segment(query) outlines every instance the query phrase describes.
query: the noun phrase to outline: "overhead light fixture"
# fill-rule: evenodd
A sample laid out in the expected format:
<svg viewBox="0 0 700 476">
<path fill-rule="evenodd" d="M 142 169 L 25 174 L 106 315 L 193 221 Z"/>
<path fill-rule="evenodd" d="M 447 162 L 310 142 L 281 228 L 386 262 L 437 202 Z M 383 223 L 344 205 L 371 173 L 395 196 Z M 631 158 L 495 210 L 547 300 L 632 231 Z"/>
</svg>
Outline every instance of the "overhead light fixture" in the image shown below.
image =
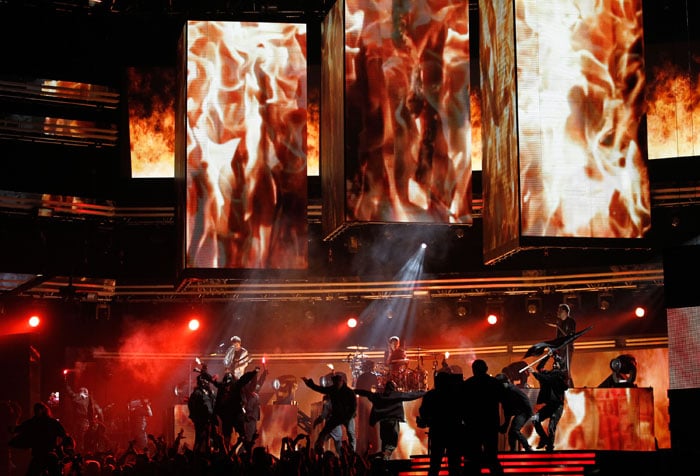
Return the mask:
<svg viewBox="0 0 700 476">
<path fill-rule="evenodd" d="M 460 299 L 457 303 L 455 309 L 455 313 L 458 318 L 465 318 L 471 315 L 471 301 L 464 299 Z"/>
<path fill-rule="evenodd" d="M 608 292 L 601 292 L 598 296 L 598 308 L 602 311 L 607 311 L 613 306 L 614 302 L 614 297 L 612 293 Z"/>
<path fill-rule="evenodd" d="M 576 311 L 581 309 L 581 302 L 580 295 L 576 294 L 569 294 L 564 296 L 564 300 L 563 302 L 568 305 L 571 311 Z"/>
<path fill-rule="evenodd" d="M 526 300 L 526 310 L 529 316 L 535 316 L 541 313 L 542 309 L 542 299 L 538 296 L 528 296 Z"/>
</svg>

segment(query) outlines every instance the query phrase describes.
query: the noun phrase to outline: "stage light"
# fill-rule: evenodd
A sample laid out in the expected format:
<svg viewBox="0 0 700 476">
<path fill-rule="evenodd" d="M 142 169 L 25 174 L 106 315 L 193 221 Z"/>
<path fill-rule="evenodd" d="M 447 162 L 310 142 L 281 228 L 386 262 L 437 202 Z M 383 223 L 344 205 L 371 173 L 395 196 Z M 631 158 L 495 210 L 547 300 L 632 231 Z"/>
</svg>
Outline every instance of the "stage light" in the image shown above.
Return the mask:
<svg viewBox="0 0 700 476">
<path fill-rule="evenodd" d="M 542 310 L 542 299 L 537 296 L 528 296 L 526 300 L 526 310 L 529 315 L 532 316 L 538 315 Z"/>
<path fill-rule="evenodd" d="M 36 315 L 32 315 L 28 320 L 28 325 L 33 328 L 34 328 L 38 327 L 41 321 L 39 317 Z"/>
<path fill-rule="evenodd" d="M 581 302 L 579 294 L 569 294 L 564 296 L 563 303 L 568 305 L 571 311 L 573 312 L 581 309 Z"/>
<path fill-rule="evenodd" d="M 192 331 L 195 331 L 199 329 L 200 325 L 200 321 L 197 319 L 191 319 L 188 324 L 188 328 Z"/>
<path fill-rule="evenodd" d="M 637 306 L 634 311 L 635 316 L 639 318 L 643 318 L 645 316 L 646 312 L 645 308 L 641 306 Z"/>
<path fill-rule="evenodd" d="M 607 311 L 613 306 L 614 302 L 614 297 L 612 293 L 606 292 L 601 292 L 598 296 L 598 306 L 601 311 Z"/>
<path fill-rule="evenodd" d="M 500 299 L 491 299 L 487 301 L 486 308 L 486 316 L 487 322 L 491 325 L 495 325 L 503 316 L 503 301 Z"/>
<path fill-rule="evenodd" d="M 355 328 L 358 324 L 358 322 L 356 318 L 352 317 L 348 319 L 347 320 L 347 326 L 350 328 Z"/>
<path fill-rule="evenodd" d="M 425 243 L 421 243 L 421 247 L 422 249 L 426 249 L 427 248 L 427 244 Z"/>
<path fill-rule="evenodd" d="M 455 311 L 457 317 L 464 318 L 468 317 L 471 313 L 471 303 L 466 300 L 459 300 L 457 304 Z"/>
</svg>

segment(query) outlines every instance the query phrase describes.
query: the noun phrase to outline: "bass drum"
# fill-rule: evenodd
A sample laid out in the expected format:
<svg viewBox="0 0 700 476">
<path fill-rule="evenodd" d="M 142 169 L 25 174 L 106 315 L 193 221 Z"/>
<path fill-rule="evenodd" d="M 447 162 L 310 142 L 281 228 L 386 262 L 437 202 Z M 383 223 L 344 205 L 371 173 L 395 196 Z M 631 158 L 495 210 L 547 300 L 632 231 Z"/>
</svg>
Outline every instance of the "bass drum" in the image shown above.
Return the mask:
<svg viewBox="0 0 700 476">
<path fill-rule="evenodd" d="M 408 372 L 407 385 L 409 391 L 424 391 L 428 390 L 428 372 L 424 370 L 420 369 L 415 369 Z"/>
</svg>

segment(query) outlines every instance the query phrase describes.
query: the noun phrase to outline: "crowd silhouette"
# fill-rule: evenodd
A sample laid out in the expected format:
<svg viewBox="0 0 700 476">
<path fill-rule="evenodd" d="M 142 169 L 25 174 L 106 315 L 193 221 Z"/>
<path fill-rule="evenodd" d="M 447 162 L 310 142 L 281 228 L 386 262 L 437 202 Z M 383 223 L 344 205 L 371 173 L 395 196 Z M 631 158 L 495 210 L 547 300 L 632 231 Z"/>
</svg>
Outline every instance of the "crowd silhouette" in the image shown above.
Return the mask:
<svg viewBox="0 0 700 476">
<path fill-rule="evenodd" d="M 283 437 L 280 455 L 273 455 L 264 447 L 257 445 L 256 425 L 260 415 L 255 385 L 259 378 L 257 369 L 238 378 L 228 373 L 220 383 L 203 368 L 198 370 L 197 385 L 188 398 L 189 416 L 195 427 L 195 441 L 187 441 L 181 430 L 170 443 L 162 436 L 147 435 L 147 442 L 131 440 L 126 448 L 77 447 L 75 436 L 54 419 L 47 405 L 37 402 L 34 418 L 12 425 L 15 429 L 8 446 L 14 450 L 33 448 L 30 471 L 15 469 L 11 457 L 2 474 L 15 475 L 147 475 L 206 475 L 213 474 L 282 476 L 309 475 L 358 476 L 391 473 L 387 463 L 398 443 L 398 424 L 404 420 L 403 401 L 420 400 L 416 422 L 418 427 L 426 430 L 430 463 L 429 476 L 440 474 L 443 457 L 447 456 L 449 476 L 479 475 L 484 467 L 492 474 L 503 474 L 498 459 L 498 434 L 507 432 L 511 451 L 533 451 L 520 429 L 530 420 L 536 425 L 549 417 L 548 433 L 539 425 L 540 445 L 551 451 L 560 407 L 552 399 L 545 402 L 544 410 L 534 414 L 523 393 L 502 372 L 496 377 L 489 375 L 486 361 L 478 359 L 471 364 L 472 375 L 467 378 L 446 366 L 434 371 L 434 387 L 426 391 L 401 392 L 390 379 L 385 388 L 374 391 L 350 388 L 342 375 L 334 375 L 329 386 L 316 385 L 312 379 L 301 378 L 309 388 L 325 396 L 329 403 L 329 411 L 322 420 L 323 428 L 314 440 L 309 432 Z M 382 451 L 363 454 L 356 452 L 355 423 L 358 399 L 368 399 L 372 405 L 369 424 L 380 423 Z M 544 384 L 546 372 L 541 364 L 533 375 Z M 233 415 L 221 410 L 227 402 L 233 402 L 238 410 Z M 324 442 L 330 437 L 335 440 L 334 451 L 325 448 Z M 38 437 L 37 431 L 46 432 L 46 428 L 52 428 L 50 439 Z M 345 439 L 341 440 L 332 433 L 343 426 Z M 234 443 L 230 440 L 234 431 L 239 439 Z"/>
</svg>

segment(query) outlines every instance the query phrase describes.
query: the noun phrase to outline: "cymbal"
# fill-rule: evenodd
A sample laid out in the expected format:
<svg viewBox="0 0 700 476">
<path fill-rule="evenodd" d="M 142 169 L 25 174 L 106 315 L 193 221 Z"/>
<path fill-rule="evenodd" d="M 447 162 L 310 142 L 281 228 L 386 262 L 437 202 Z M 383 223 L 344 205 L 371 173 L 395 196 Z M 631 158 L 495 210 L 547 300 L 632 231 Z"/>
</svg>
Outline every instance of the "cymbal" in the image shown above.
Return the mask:
<svg viewBox="0 0 700 476">
<path fill-rule="evenodd" d="M 349 350 L 368 350 L 369 348 L 370 347 L 362 346 L 347 346 L 346 348 Z"/>
</svg>

